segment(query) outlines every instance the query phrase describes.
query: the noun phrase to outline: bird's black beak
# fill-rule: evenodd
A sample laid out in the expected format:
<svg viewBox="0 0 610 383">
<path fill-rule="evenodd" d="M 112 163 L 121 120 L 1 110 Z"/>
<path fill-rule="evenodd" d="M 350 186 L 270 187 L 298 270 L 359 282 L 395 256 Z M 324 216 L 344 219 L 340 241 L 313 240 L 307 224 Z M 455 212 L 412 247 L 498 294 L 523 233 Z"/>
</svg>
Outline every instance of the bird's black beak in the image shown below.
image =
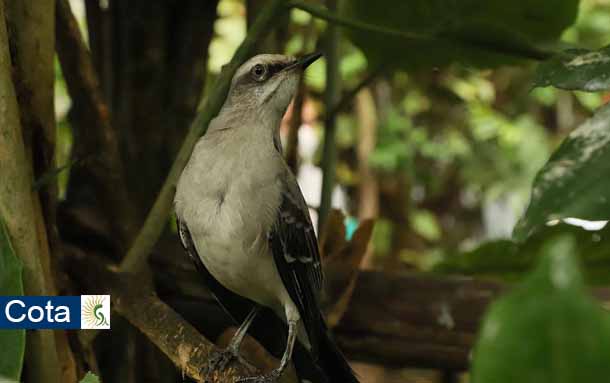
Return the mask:
<svg viewBox="0 0 610 383">
<path fill-rule="evenodd" d="M 303 70 L 307 68 L 307 67 L 318 59 L 323 55 L 317 51 L 316 53 L 310 54 L 300 58 L 297 61 L 297 65 L 303 69 Z"/>
<path fill-rule="evenodd" d="M 304 70 L 311 64 L 322 56 L 322 54 L 320 53 L 313 53 L 299 58 L 283 69 L 286 70 L 290 70 L 299 68 L 300 69 Z"/>
</svg>

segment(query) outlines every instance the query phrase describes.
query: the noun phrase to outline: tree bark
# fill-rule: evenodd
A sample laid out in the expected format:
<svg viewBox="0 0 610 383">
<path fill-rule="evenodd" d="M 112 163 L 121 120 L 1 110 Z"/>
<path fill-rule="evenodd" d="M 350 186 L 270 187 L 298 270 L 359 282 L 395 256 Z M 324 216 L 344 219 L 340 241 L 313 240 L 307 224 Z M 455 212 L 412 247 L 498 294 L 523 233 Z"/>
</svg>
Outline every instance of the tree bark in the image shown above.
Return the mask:
<svg viewBox="0 0 610 383">
<path fill-rule="evenodd" d="M 373 96 L 368 88 L 364 88 L 355 96 L 355 107 L 358 124 L 357 165 L 359 181 L 358 194 L 358 220 L 371 219 L 379 216 L 379 187 L 376 175 L 369 163 L 369 159 L 375 149 L 377 134 L 377 118 Z M 372 269 L 374 264 L 373 259 L 374 252 L 371 245 L 362 261 L 362 268 L 367 269 Z"/>
<path fill-rule="evenodd" d="M 39 196 L 32 188 L 33 171 L 31 159 L 26 151 L 20 118 L 20 111 L 12 76 L 12 57 L 9 53 L 9 40 L 5 23 L 8 13 L 4 1 L 0 1 L 0 164 L 0 177 L 3 181 L 0 185 L 0 213 L 5 222 L 16 253 L 23 263 L 24 269 L 24 287 L 27 295 L 48 295 L 51 291 L 49 281 L 44 278 L 49 274 L 45 270 L 44 262 L 48 265 L 48 258 L 43 262 L 43 257 L 48 256 L 49 251 L 46 239 L 46 231 L 41 214 Z M 32 382 L 60 382 L 59 362 L 54 334 L 50 330 L 27 331 L 26 359 L 28 380 Z M 42 45 L 39 49 L 45 50 L 49 48 Z M 19 24 L 13 24 L 11 19 L 11 28 Z"/>
<path fill-rule="evenodd" d="M 387 366 L 416 366 L 420 368 L 446 368 L 463 370 L 468 368 L 470 350 L 473 345 L 479 324 L 487 306 L 504 288 L 499 284 L 466 278 L 429 276 L 417 274 L 398 273 L 394 274 L 370 271 L 361 273 L 350 305 L 342 321 L 335 330 L 341 348 L 353 359 L 383 364 Z"/>
<path fill-rule="evenodd" d="M 100 89 L 98 78 L 89 53 L 81 37 L 78 23 L 71 11 L 68 0 L 57 0 L 57 25 L 56 32 L 58 53 L 67 87 L 72 100 L 71 119 L 74 125 L 74 146 L 72 157 L 81 160 L 73 169 L 67 198 L 72 206 L 87 205 L 94 209 L 98 215 L 102 215 L 108 223 L 111 237 L 118 253 L 125 251 L 137 228 L 134 212 L 126 187 L 126 180 L 116 132 L 111 125 L 109 111 Z"/>
<path fill-rule="evenodd" d="M 195 0 L 179 1 L 160 0 L 108 1 L 108 8 L 101 8 L 100 1 L 88 0 L 86 6 L 90 44 L 95 67 L 100 75 L 101 88 L 108 102 L 110 113 L 110 125 L 119 139 L 121 155 L 127 177 L 127 186 L 140 222 L 144 218 L 155 198 L 195 115 L 203 87 L 207 66 L 208 46 L 212 36 L 218 0 L 203 1 Z M 86 128 L 78 124 L 77 129 Z"/>
<path fill-rule="evenodd" d="M 54 66 L 55 44 L 54 32 L 55 26 L 54 0 L 41 2 L 11 2 L 7 10 L 11 26 L 9 40 L 12 45 L 14 76 L 20 110 L 21 123 L 23 129 L 26 154 L 32 166 L 35 179 L 41 180 L 56 169 L 55 156 L 55 144 L 56 132 L 54 102 L 54 89 L 55 75 Z M 44 270 L 49 294 L 57 294 L 55 278 L 58 273 L 56 262 L 60 255 L 60 241 L 57 228 L 56 214 L 57 210 L 57 185 L 56 178 L 50 176 L 51 182 L 37 182 L 39 198 L 34 197 L 34 208 L 41 253 L 40 260 Z M 54 331 L 61 365 L 62 381 L 75 381 L 77 377 L 77 368 L 65 331 Z"/>
</svg>

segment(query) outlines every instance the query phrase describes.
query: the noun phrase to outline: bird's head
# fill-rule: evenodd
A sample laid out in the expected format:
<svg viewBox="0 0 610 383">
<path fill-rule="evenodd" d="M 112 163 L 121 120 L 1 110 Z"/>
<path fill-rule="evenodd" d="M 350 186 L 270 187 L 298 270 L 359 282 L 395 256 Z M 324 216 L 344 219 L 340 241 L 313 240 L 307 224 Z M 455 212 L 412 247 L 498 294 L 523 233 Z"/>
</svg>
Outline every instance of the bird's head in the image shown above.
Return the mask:
<svg viewBox="0 0 610 383">
<path fill-rule="evenodd" d="M 228 100 L 233 107 L 244 108 L 244 107 L 253 108 L 261 112 L 265 111 L 282 116 L 297 90 L 299 79 L 305 69 L 322 55 L 316 53 L 299 58 L 288 56 L 272 54 L 262 54 L 253 57 L 240 66 L 233 77 L 229 91 Z"/>
</svg>

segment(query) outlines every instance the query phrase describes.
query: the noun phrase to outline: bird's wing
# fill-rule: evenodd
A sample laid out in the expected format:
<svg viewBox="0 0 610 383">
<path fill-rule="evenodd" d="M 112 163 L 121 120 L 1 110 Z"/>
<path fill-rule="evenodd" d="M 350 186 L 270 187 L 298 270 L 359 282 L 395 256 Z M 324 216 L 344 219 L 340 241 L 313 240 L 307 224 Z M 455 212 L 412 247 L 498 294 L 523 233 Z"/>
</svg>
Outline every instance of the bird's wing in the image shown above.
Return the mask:
<svg viewBox="0 0 610 383">
<path fill-rule="evenodd" d="M 290 173 L 282 187 L 281 200 L 275 223 L 269 232 L 269 242 L 276 266 L 283 282 L 292 300 L 296 304 L 308 334 L 309 340 L 314 349 L 317 345 L 317 335 L 321 326 L 325 326 L 320 312 L 319 301 L 323 280 L 318 246 L 314 230 L 309 215 L 308 209 L 294 176 Z"/>
</svg>

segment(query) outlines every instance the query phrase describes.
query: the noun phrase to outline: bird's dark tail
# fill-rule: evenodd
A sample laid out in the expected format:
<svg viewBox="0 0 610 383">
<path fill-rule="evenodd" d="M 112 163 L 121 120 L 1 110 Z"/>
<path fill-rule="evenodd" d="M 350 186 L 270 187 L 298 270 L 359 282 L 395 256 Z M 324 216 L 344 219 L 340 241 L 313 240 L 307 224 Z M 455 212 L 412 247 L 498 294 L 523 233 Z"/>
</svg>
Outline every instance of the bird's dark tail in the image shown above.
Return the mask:
<svg viewBox="0 0 610 383">
<path fill-rule="evenodd" d="M 332 338 L 330 333 L 325 329 L 321 329 L 322 333 L 319 335 L 318 354 L 319 355 L 318 364 L 328 378 L 331 383 L 357 383 L 359 382 L 354 372 L 344 356 Z"/>
<path fill-rule="evenodd" d="M 359 383 L 358 379 L 340 350 L 337 346 L 326 328 L 322 328 L 318 336 L 318 347 L 317 360 L 314 360 L 311 355 L 300 342 L 296 342 L 293 356 L 293 362 L 301 382 L 322 383 Z"/>
</svg>

